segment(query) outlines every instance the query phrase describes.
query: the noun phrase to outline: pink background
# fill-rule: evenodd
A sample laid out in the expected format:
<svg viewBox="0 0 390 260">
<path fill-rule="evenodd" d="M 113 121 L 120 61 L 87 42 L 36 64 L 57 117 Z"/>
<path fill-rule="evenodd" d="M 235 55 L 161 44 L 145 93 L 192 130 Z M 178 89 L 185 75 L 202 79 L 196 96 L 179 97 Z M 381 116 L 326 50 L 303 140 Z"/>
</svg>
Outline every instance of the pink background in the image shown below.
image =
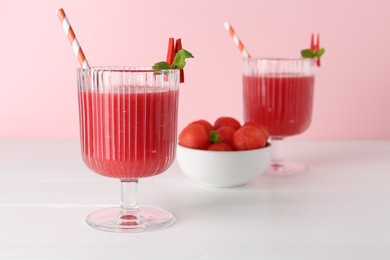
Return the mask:
<svg viewBox="0 0 390 260">
<path fill-rule="evenodd" d="M 145 1 L 141 0 L 73 1 L 38 0 L 32 1 L 0 0 L 1 61 L 0 66 L 1 83 L 0 104 L 0 137 L 78 137 L 78 119 L 75 70 L 78 65 L 56 15 L 56 9 L 64 8 L 91 65 L 151 65 L 157 61 L 165 59 L 168 37 L 182 38 L 183 46 L 194 54 L 196 59 L 188 61 L 186 72 L 186 82 L 181 89 L 179 120 L 179 129 L 191 121 L 202 118 L 213 121 L 219 116 L 226 115 L 236 117 L 242 121 L 241 56 L 224 30 L 223 22 L 229 20 L 254 56 L 298 56 L 301 49 L 308 47 L 311 32 L 321 32 L 322 45 L 327 49 L 316 79 L 313 121 L 309 130 L 296 138 L 341 138 L 345 139 L 364 138 L 390 138 L 390 84 L 388 79 L 390 71 L 390 5 L 388 0 L 357 1 L 353 0 L 298 0 L 241 0 L 237 1 L 183 0 Z"/>
</svg>

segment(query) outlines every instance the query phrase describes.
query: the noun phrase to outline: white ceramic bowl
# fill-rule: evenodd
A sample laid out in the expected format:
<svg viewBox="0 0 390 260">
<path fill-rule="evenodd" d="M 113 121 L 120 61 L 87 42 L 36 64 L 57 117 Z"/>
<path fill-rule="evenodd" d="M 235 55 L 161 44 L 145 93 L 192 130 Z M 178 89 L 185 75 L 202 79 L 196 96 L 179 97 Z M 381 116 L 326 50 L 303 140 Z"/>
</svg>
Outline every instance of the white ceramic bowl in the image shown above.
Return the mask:
<svg viewBox="0 0 390 260">
<path fill-rule="evenodd" d="M 267 167 L 269 166 L 271 154 L 271 149 L 270 145 L 260 149 L 244 151 L 212 151 L 192 149 L 178 145 L 176 157 L 180 167 L 184 173 L 192 179 L 197 181 L 205 185 L 216 187 L 232 187 L 244 185 L 262 175 Z"/>
</svg>

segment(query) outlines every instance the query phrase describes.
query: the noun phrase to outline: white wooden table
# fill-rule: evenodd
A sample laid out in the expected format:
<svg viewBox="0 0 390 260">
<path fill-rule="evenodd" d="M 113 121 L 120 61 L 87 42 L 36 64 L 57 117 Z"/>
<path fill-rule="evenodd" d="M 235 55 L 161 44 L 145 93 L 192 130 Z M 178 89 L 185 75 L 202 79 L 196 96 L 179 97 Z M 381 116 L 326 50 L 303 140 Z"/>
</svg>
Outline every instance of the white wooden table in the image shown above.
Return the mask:
<svg viewBox="0 0 390 260">
<path fill-rule="evenodd" d="M 0 139 L 0 259 L 181 259 L 316 259 L 390 259 L 390 141 L 328 141 L 296 140 L 292 138 L 285 143 L 285 156 L 306 162 L 312 167 L 309 173 L 287 177 L 275 177 L 263 176 L 248 185 L 236 188 L 222 189 L 202 186 L 192 181 L 182 174 L 176 163 L 165 174 L 139 181 L 140 203 L 161 207 L 172 212 L 176 218 L 175 224 L 167 229 L 155 232 L 132 234 L 121 234 L 96 231 L 87 226 L 84 221 L 87 214 L 96 209 L 118 204 L 120 188 L 119 181 L 99 176 L 89 171 L 82 163 L 78 140 L 18 140 Z"/>
</svg>

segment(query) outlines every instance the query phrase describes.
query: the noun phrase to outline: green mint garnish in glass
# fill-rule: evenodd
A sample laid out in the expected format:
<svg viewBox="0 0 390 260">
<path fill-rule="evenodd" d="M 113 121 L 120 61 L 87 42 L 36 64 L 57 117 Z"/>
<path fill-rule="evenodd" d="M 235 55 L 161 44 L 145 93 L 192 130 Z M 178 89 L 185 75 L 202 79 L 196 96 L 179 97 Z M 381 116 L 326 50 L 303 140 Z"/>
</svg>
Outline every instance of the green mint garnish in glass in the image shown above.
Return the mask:
<svg viewBox="0 0 390 260">
<path fill-rule="evenodd" d="M 303 49 L 301 52 L 301 56 L 304 58 L 319 58 L 317 59 L 321 58 L 321 57 L 325 52 L 325 50 L 326 49 L 322 48 L 317 51 L 318 50 L 307 49 Z"/>
<path fill-rule="evenodd" d="M 186 64 L 185 60 L 188 58 L 194 58 L 194 56 L 188 51 L 184 49 L 180 50 L 175 54 L 175 56 L 172 65 L 164 61 L 161 61 L 154 64 L 152 68 L 155 70 L 174 69 L 182 69 L 184 68 Z"/>
</svg>

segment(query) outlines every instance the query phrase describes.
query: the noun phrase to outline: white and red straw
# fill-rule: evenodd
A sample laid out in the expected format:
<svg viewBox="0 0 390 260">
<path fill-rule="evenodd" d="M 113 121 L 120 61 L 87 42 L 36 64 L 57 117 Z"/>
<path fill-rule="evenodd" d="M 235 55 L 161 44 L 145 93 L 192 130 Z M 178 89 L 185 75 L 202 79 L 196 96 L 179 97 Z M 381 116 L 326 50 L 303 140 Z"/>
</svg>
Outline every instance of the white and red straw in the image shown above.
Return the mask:
<svg viewBox="0 0 390 260">
<path fill-rule="evenodd" d="M 245 58 L 251 58 L 251 56 L 245 47 L 243 43 L 239 38 L 232 26 L 227 22 L 224 23 L 225 28 L 228 33 L 232 38 L 235 45 L 236 45 L 243 56 Z"/>
<path fill-rule="evenodd" d="M 69 22 L 63 9 L 57 9 L 57 14 L 59 18 L 65 32 L 73 49 L 74 53 L 76 56 L 82 68 L 86 69 L 90 68 L 90 67 L 86 58 L 79 43 L 73 30 Z"/>
</svg>

